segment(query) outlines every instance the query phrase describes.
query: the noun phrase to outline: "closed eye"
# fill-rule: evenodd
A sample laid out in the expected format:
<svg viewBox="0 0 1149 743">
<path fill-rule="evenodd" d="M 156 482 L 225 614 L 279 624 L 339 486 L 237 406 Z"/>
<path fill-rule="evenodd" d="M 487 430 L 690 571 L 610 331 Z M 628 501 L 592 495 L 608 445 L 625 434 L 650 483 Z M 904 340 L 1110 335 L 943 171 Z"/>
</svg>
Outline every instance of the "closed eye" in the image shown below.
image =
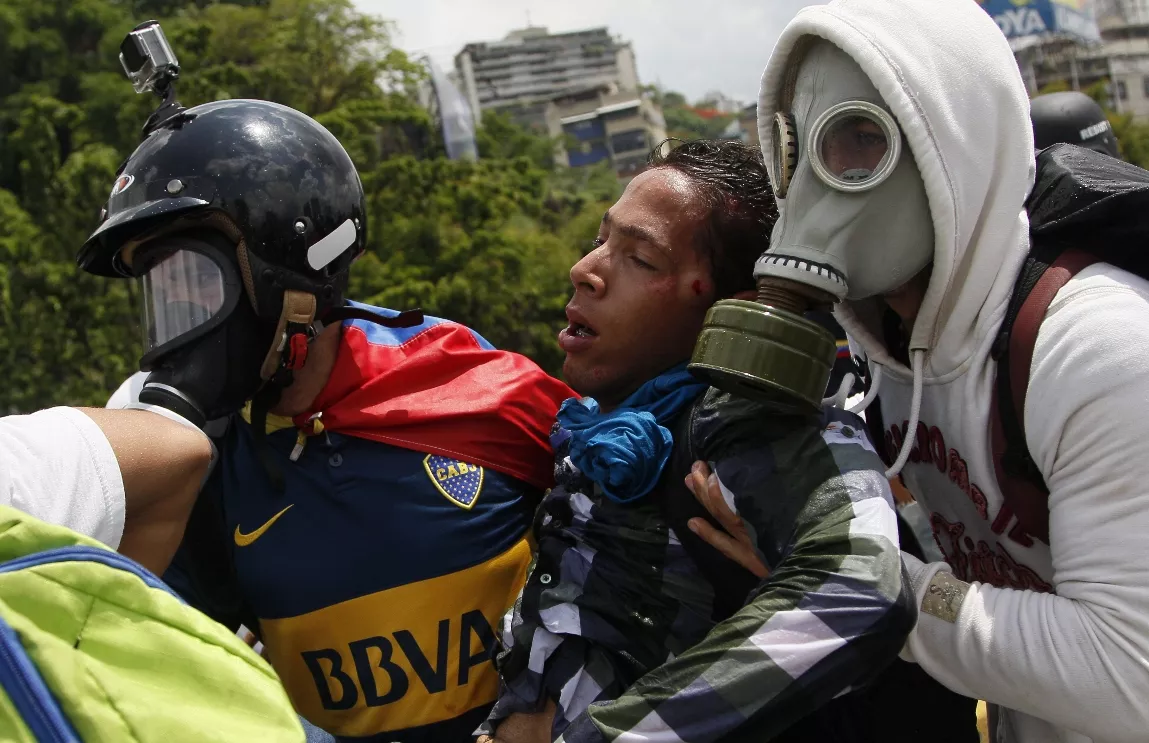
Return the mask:
<svg viewBox="0 0 1149 743">
<path fill-rule="evenodd" d="M 633 255 L 629 257 L 633 262 L 641 268 L 653 271 L 657 269 L 654 266 L 644 261 L 640 258 Z"/>
</svg>

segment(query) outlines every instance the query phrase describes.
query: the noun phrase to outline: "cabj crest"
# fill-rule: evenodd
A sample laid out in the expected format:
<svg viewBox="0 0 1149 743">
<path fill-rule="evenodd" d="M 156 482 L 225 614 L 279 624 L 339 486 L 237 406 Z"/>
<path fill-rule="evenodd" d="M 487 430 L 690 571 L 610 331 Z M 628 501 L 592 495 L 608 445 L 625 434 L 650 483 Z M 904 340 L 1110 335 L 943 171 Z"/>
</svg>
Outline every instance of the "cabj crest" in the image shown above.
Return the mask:
<svg viewBox="0 0 1149 743">
<path fill-rule="evenodd" d="M 482 467 L 448 457 L 437 455 L 428 455 L 424 460 L 424 468 L 437 490 L 449 500 L 464 509 L 470 510 L 478 499 L 483 485 L 484 471 Z"/>
</svg>

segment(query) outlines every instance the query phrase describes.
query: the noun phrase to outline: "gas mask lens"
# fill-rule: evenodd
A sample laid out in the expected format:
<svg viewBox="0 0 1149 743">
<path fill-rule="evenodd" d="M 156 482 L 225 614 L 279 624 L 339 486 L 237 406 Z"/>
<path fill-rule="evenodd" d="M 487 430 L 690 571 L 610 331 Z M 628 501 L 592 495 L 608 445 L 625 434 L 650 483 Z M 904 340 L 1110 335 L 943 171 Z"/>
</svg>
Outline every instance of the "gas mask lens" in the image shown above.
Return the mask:
<svg viewBox="0 0 1149 743">
<path fill-rule="evenodd" d="M 206 324 L 223 310 L 226 298 L 224 272 L 209 256 L 190 250 L 178 250 L 159 259 L 142 277 L 144 346 L 147 353 Z"/>
<path fill-rule="evenodd" d="M 818 177 L 831 187 L 844 192 L 866 191 L 876 187 L 892 174 L 900 156 L 901 146 L 900 130 L 892 116 L 879 106 L 861 101 L 851 101 L 834 106 L 817 119 L 811 129 L 811 164 Z"/>
</svg>

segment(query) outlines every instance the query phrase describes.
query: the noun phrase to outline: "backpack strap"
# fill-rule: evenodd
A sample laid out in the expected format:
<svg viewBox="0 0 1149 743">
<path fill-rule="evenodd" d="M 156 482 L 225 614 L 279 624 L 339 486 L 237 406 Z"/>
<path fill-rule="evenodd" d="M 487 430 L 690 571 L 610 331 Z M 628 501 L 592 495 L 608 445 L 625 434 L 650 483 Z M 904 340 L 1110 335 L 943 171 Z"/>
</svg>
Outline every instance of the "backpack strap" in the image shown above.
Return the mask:
<svg viewBox="0 0 1149 743">
<path fill-rule="evenodd" d="M 1048 489 L 1041 473 L 1029 451 L 1024 429 L 1024 410 L 1034 350 L 1040 326 L 1056 294 L 1078 272 L 1100 260 L 1096 256 L 1076 249 L 1066 249 L 1059 253 L 1036 250 L 1028 256 L 1021 272 L 993 349 L 993 355 L 998 363 L 995 396 L 991 403 L 991 438 L 995 473 L 1005 502 L 1027 534 L 1048 543 L 1049 535 Z"/>
</svg>

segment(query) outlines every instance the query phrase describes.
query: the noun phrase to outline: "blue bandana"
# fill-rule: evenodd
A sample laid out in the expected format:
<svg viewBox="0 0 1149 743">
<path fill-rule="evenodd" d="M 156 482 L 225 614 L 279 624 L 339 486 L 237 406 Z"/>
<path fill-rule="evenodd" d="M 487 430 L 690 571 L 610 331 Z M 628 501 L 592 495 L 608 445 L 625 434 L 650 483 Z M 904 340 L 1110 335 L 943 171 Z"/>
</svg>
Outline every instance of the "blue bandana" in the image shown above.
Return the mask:
<svg viewBox="0 0 1149 743">
<path fill-rule="evenodd" d="M 570 459 L 579 470 L 598 485 L 605 496 L 618 503 L 627 503 L 643 497 L 654 488 L 672 452 L 673 436 L 664 425 L 707 389 L 707 385 L 700 383 L 687 371 L 684 363 L 647 382 L 610 413 L 602 414 L 597 401 L 591 398 L 570 398 L 563 403 L 557 415 L 559 425 L 570 434 Z"/>
</svg>

